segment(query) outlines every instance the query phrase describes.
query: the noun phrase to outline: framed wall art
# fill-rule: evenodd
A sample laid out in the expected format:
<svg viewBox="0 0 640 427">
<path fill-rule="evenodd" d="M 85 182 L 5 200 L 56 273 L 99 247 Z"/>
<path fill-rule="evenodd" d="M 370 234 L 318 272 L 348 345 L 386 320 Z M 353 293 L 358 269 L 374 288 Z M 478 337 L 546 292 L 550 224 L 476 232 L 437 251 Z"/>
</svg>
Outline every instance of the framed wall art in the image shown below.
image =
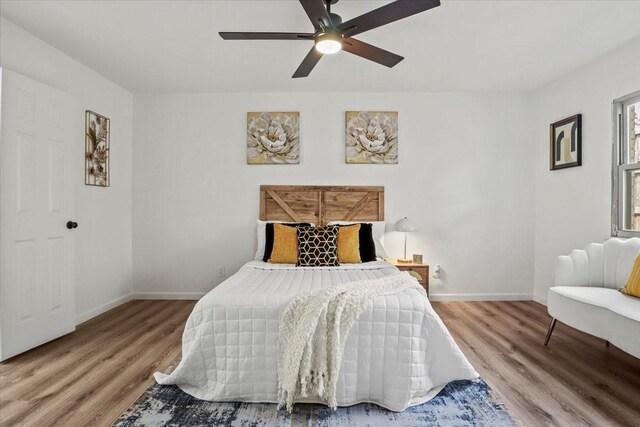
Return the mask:
<svg viewBox="0 0 640 427">
<path fill-rule="evenodd" d="M 550 170 L 554 170 L 568 168 L 582 165 L 582 143 L 581 139 L 582 127 L 582 114 L 578 114 L 556 122 L 550 125 Z"/>
<path fill-rule="evenodd" d="M 300 160 L 299 122 L 300 112 L 248 112 L 247 117 L 247 164 L 298 164 Z"/>
<path fill-rule="evenodd" d="M 346 163 L 351 164 L 398 164 L 398 112 L 382 111 L 347 111 L 345 121 L 346 130 L 345 137 L 345 145 Z"/>
<path fill-rule="evenodd" d="M 110 119 L 92 111 L 87 110 L 85 113 L 85 185 L 108 187 L 110 186 Z"/>
</svg>

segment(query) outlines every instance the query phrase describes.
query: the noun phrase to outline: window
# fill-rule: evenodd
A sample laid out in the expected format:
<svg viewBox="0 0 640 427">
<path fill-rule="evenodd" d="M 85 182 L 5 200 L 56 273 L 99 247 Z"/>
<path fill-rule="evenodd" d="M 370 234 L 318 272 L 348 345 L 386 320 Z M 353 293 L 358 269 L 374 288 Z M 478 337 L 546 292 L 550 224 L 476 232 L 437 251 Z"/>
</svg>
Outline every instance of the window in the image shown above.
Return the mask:
<svg viewBox="0 0 640 427">
<path fill-rule="evenodd" d="M 612 235 L 623 237 L 640 236 L 640 90 L 614 101 L 613 106 L 613 119 L 614 139 L 613 158 Z"/>
</svg>

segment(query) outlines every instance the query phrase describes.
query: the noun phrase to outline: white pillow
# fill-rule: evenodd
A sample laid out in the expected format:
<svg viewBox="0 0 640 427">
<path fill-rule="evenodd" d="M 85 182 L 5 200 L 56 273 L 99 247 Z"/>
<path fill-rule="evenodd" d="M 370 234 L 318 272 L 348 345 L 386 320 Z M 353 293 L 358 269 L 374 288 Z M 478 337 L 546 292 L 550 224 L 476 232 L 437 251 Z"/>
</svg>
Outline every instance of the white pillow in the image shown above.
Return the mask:
<svg viewBox="0 0 640 427">
<path fill-rule="evenodd" d="M 326 225 L 347 225 L 361 223 L 372 223 L 372 230 L 376 253 L 376 257 L 384 259 L 389 258 L 383 246 L 385 230 L 385 221 L 331 221 Z"/>
<path fill-rule="evenodd" d="M 264 221 L 257 219 L 257 250 L 254 259 L 262 260 L 264 256 L 264 252 L 266 240 L 266 235 L 265 237 L 266 229 L 266 223 L 283 223 L 287 224 L 294 223 L 298 223 L 298 221 Z M 311 226 L 315 226 L 315 224 L 311 223 Z"/>
</svg>

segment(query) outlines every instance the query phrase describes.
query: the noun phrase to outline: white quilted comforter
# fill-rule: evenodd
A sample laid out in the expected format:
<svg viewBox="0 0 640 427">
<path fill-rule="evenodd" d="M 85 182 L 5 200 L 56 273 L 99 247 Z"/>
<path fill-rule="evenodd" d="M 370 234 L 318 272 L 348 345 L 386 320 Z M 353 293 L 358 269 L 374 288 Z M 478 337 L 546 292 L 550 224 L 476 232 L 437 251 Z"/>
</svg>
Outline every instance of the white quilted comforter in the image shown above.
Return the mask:
<svg viewBox="0 0 640 427">
<path fill-rule="evenodd" d="M 293 297 L 300 292 L 322 289 L 351 281 L 377 277 L 398 272 L 391 264 L 382 261 L 337 267 L 305 268 L 251 261 L 243 266 L 238 272 L 204 296 L 196 305 L 187 322 L 183 336 L 182 361 L 170 375 L 156 373 L 155 378 L 159 384 L 176 384 L 184 391 L 200 399 L 215 401 L 278 402 L 277 363 L 277 348 L 279 319 Z M 460 379 L 475 379 L 479 376 L 461 352 L 444 325 L 422 293 L 413 288 L 399 294 L 375 298 L 372 305 L 366 308 L 354 324 L 347 338 L 337 386 L 338 406 L 347 406 L 362 402 L 372 402 L 396 412 L 432 399 L 449 381 Z"/>
</svg>

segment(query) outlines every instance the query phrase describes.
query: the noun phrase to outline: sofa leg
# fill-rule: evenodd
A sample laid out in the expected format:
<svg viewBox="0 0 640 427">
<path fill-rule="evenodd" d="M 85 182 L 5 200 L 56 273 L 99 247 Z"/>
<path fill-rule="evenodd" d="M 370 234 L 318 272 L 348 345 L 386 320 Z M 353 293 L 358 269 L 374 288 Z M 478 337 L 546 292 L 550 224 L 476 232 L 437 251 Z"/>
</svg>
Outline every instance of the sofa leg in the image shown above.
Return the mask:
<svg viewBox="0 0 640 427">
<path fill-rule="evenodd" d="M 557 321 L 557 319 L 553 318 L 549 327 L 544 344 L 546 346 L 547 346 Z"/>
<path fill-rule="evenodd" d="M 609 349 L 610 344 L 609 341 L 605 341 L 607 349 L 608 347 Z"/>
</svg>

